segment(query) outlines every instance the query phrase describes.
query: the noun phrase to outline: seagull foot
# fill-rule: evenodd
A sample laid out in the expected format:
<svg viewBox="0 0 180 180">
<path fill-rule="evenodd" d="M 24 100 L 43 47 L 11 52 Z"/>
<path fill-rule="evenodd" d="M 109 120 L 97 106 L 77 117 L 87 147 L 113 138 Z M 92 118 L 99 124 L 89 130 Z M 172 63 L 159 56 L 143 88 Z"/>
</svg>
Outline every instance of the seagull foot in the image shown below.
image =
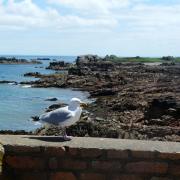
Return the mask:
<svg viewBox="0 0 180 180">
<path fill-rule="evenodd" d="M 63 138 L 65 141 L 69 141 L 73 139 L 72 138 L 71 136 L 64 135 L 66 136 L 63 136 Z"/>
</svg>

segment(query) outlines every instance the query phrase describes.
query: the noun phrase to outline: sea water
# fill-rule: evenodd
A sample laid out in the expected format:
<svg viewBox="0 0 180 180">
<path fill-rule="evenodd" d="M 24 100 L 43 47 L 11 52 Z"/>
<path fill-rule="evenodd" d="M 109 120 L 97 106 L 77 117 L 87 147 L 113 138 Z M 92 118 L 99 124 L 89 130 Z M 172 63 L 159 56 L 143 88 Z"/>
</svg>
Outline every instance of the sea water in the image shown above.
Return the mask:
<svg viewBox="0 0 180 180">
<path fill-rule="evenodd" d="M 69 100 L 74 97 L 77 97 L 83 100 L 87 100 L 87 93 L 78 91 L 74 91 L 70 89 L 50 88 L 32 88 L 28 86 L 17 85 L 9 84 L 0 84 L 0 130 L 24 130 L 28 131 L 36 129 L 38 127 L 30 120 L 32 116 L 40 115 L 44 112 L 46 108 L 54 103 L 62 102 L 63 103 L 69 103 Z M 42 60 L 43 64 L 23 65 L 0 65 L 0 80 L 5 80 L 21 82 L 22 81 L 34 80 L 34 78 L 23 77 L 23 74 L 29 72 L 39 72 L 44 74 L 55 73 L 51 70 L 47 70 L 44 68 L 48 65 L 49 61 L 43 61 Z M 57 58 L 65 60 L 69 62 L 73 62 L 76 57 L 69 57 L 48 57 L 52 59 L 57 59 Z M 55 97 L 59 99 L 58 102 L 54 102 L 44 101 L 50 97 Z M 32 56 L 26 56 L 25 59 L 33 59 Z"/>
</svg>

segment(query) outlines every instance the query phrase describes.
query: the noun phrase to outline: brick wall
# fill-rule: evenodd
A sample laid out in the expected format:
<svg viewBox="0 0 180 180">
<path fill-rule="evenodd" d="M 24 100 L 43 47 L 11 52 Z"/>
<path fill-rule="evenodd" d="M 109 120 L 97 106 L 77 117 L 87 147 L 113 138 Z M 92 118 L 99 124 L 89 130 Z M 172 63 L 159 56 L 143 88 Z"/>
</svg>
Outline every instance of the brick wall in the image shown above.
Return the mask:
<svg viewBox="0 0 180 180">
<path fill-rule="evenodd" d="M 68 142 L 59 142 L 60 140 L 54 137 L 44 137 L 16 136 L 0 136 L 0 141 L 3 145 L 5 153 L 3 159 L 3 170 L 0 179 L 36 180 L 117 180 L 175 180 L 180 180 L 180 143 L 160 142 L 142 141 L 124 140 L 89 138 L 73 138 L 73 140 Z"/>
</svg>

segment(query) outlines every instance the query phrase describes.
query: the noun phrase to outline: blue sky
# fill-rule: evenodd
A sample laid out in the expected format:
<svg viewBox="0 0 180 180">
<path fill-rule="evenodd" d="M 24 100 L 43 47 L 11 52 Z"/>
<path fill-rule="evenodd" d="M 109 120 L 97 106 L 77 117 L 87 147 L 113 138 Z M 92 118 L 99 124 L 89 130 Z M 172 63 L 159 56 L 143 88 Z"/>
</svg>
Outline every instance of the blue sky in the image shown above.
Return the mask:
<svg viewBox="0 0 180 180">
<path fill-rule="evenodd" d="M 162 56 L 167 55 L 180 56 L 180 1 L 178 0 L 0 0 L 0 54 L 16 54 L 39 55 L 69 55 L 92 54 L 104 55 L 109 54 L 115 54 L 121 56 Z"/>
</svg>

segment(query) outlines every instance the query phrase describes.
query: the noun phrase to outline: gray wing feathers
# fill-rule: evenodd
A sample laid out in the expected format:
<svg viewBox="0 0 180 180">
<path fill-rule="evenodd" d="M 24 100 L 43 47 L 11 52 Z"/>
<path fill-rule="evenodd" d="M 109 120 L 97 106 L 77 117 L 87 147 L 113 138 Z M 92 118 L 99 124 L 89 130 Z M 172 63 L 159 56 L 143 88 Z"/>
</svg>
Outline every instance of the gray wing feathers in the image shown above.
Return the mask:
<svg viewBox="0 0 180 180">
<path fill-rule="evenodd" d="M 73 117 L 72 113 L 70 111 L 63 109 L 64 110 L 60 109 L 57 109 L 57 110 L 44 114 L 40 116 L 40 120 L 46 123 L 55 124 L 53 125 L 58 125 L 58 124 L 63 122 Z"/>
</svg>

